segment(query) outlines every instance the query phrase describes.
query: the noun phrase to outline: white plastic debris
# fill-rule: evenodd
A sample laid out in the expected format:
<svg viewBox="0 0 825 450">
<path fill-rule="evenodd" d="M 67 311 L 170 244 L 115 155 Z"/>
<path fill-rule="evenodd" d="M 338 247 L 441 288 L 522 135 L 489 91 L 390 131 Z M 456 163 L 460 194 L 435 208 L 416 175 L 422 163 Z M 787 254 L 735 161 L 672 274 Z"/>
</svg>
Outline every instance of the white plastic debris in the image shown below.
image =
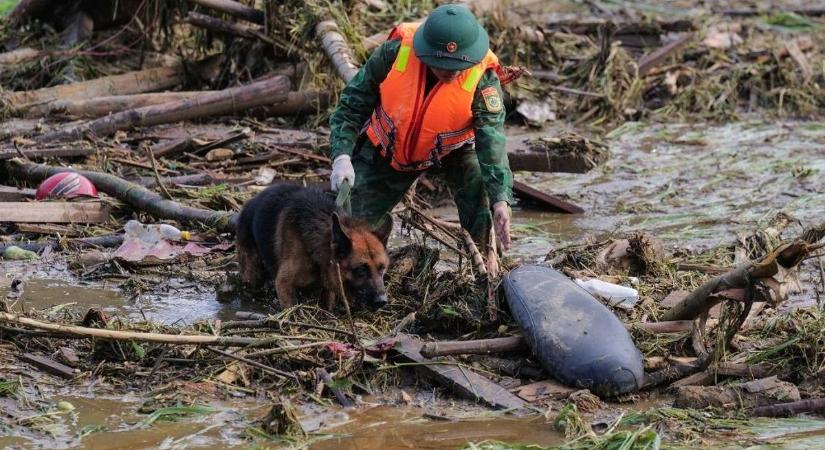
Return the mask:
<svg viewBox="0 0 825 450">
<path fill-rule="evenodd" d="M 638 301 L 639 297 L 638 291 L 635 289 L 602 281 L 597 279 L 592 279 L 585 281 L 579 279 L 575 279 L 576 283 L 590 294 L 601 298 L 606 301 L 612 306 L 619 307 L 625 309 L 633 309 Z"/>
</svg>

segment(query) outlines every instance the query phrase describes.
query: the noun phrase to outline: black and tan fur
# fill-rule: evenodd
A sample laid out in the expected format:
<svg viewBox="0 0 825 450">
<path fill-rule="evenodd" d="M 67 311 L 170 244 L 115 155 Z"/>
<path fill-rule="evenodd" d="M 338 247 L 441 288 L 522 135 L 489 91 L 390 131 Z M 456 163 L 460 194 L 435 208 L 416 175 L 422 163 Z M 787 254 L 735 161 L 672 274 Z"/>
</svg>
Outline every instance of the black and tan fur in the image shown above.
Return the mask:
<svg viewBox="0 0 825 450">
<path fill-rule="evenodd" d="M 245 204 L 238 220 L 237 233 L 237 249 L 242 281 L 257 288 L 272 280 L 280 304 L 286 308 L 295 304 L 299 290 L 316 287 L 321 288 L 321 298 L 328 309 L 332 310 L 338 298 L 336 262 L 340 269 L 347 298 L 376 309 L 387 302 L 383 279 L 388 262 L 385 244 L 392 226 L 391 222 L 380 230 L 372 231 L 366 222 L 349 216 L 335 205 L 331 197 L 320 190 L 291 184 L 277 184 L 266 189 Z"/>
</svg>

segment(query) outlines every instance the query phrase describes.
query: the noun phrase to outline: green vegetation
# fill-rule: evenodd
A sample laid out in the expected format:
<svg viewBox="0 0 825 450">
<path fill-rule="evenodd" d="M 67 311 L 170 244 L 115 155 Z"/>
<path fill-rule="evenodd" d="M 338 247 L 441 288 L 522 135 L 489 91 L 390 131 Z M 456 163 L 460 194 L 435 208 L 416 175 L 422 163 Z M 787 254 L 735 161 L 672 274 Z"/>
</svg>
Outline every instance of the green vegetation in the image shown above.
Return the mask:
<svg viewBox="0 0 825 450">
<path fill-rule="evenodd" d="M 19 0 L 0 0 L 0 16 L 4 16 L 16 6 Z"/>
</svg>

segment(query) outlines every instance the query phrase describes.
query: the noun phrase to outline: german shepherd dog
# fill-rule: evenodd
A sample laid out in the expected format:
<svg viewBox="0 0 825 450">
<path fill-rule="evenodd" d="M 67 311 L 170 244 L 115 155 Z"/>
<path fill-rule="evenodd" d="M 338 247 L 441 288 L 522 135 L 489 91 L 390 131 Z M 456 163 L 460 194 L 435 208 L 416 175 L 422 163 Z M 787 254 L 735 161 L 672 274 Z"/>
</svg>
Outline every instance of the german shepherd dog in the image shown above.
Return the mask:
<svg viewBox="0 0 825 450">
<path fill-rule="evenodd" d="M 241 279 L 244 283 L 260 288 L 268 281 L 272 281 L 279 301 L 285 309 L 295 303 L 299 289 L 321 287 L 321 300 L 328 310 L 332 310 L 339 296 L 338 277 L 339 268 L 347 298 L 376 310 L 388 302 L 382 277 L 389 263 L 385 245 L 392 228 L 392 220 L 377 230 L 372 230 L 365 221 L 351 217 L 336 205 L 329 195 L 318 189 L 283 183 L 274 185 L 264 190 L 244 205 L 237 224 L 237 248 Z"/>
</svg>

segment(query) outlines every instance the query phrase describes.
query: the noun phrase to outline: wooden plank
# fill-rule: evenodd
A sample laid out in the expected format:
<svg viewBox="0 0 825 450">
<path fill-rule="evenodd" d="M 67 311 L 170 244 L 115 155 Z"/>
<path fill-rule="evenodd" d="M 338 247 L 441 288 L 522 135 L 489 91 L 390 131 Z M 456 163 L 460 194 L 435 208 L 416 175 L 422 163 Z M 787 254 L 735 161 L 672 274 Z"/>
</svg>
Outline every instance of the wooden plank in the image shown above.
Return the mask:
<svg viewBox="0 0 825 450">
<path fill-rule="evenodd" d="M 20 188 L 9 186 L 0 186 L 0 202 L 11 202 L 20 201 L 31 198 L 35 198 L 35 190 L 33 189 Z"/>
<path fill-rule="evenodd" d="M 30 353 L 25 353 L 17 357 L 41 370 L 68 379 L 74 378 L 77 374 L 74 369 L 51 359 L 47 357 L 37 355 Z"/>
<path fill-rule="evenodd" d="M 420 354 L 422 343 L 407 335 L 399 334 L 394 350 L 401 361 L 417 363 L 416 368 L 424 372 L 438 383 L 446 387 L 458 395 L 471 400 L 482 402 L 494 408 L 503 409 L 514 409 L 523 407 L 526 403 L 521 399 L 497 384 L 467 368 L 454 364 L 448 359 L 437 359 L 429 360 Z"/>
<path fill-rule="evenodd" d="M 514 194 L 520 198 L 529 200 L 537 203 L 543 208 L 553 211 L 557 211 L 570 214 L 579 214 L 584 213 L 584 209 L 572 203 L 550 194 L 545 193 L 533 188 L 526 184 L 513 179 L 513 186 Z"/>
<path fill-rule="evenodd" d="M 60 202 L 0 202 L 0 222 L 52 223 L 101 223 L 109 220 L 109 206 L 100 202 L 84 202 L 80 203 Z"/>
</svg>

